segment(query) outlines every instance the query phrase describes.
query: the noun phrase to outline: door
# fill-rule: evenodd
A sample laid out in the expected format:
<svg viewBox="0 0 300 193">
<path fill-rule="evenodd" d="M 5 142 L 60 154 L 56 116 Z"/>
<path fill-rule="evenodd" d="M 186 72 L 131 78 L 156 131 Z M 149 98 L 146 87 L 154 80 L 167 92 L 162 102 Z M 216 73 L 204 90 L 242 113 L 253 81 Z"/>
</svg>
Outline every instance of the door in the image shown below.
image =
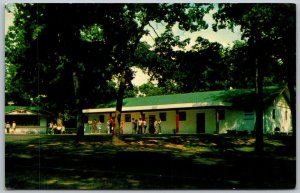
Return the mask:
<svg viewBox="0 0 300 193">
<path fill-rule="evenodd" d="M 154 127 L 155 115 L 149 115 L 149 128 L 148 129 L 149 133 L 154 134 L 155 130 L 154 132 Z"/>
<path fill-rule="evenodd" d="M 197 113 L 197 119 L 196 117 L 197 124 L 196 122 L 197 129 L 197 133 L 205 133 L 205 113 Z"/>
</svg>

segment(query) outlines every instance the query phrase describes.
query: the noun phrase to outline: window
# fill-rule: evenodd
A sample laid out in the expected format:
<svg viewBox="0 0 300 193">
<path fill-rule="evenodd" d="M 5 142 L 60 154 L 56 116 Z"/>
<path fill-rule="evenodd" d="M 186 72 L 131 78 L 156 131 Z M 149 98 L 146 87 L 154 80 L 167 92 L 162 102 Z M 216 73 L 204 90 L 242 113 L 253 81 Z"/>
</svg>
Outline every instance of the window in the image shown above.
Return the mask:
<svg viewBox="0 0 300 193">
<path fill-rule="evenodd" d="M 162 121 L 166 121 L 166 113 L 164 111 L 163 113 L 159 113 L 159 117 L 161 120 Z"/>
<path fill-rule="evenodd" d="M 277 110 L 273 109 L 272 114 L 272 118 L 275 119 L 276 119 L 276 114 L 275 116 L 276 111 Z"/>
<path fill-rule="evenodd" d="M 101 123 L 104 123 L 104 115 L 99 115 L 99 119 Z"/>
<path fill-rule="evenodd" d="M 180 112 L 178 113 L 179 115 L 179 121 L 186 121 L 186 112 Z"/>
<path fill-rule="evenodd" d="M 225 120 L 225 110 L 218 110 L 218 120 Z"/>
<path fill-rule="evenodd" d="M 254 112 L 246 111 L 244 113 L 244 120 L 254 120 Z"/>
<path fill-rule="evenodd" d="M 125 122 L 131 122 L 131 114 L 125 114 Z"/>
<path fill-rule="evenodd" d="M 285 111 L 285 120 L 288 120 L 288 111 Z"/>
</svg>

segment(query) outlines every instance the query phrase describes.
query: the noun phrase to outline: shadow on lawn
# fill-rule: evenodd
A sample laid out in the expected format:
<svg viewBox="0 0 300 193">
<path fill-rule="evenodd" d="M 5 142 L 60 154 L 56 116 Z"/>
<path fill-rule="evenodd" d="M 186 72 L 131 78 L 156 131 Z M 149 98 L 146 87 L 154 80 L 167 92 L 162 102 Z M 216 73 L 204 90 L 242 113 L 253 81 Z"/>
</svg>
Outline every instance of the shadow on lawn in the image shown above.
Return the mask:
<svg viewBox="0 0 300 193">
<path fill-rule="evenodd" d="M 289 148 L 280 140 L 273 139 L 267 143 L 267 152 L 263 158 L 257 157 L 253 151 L 253 138 L 216 137 L 200 135 L 186 136 L 123 136 L 125 145 L 119 146 L 112 145 L 110 136 L 86 136 L 80 144 L 74 144 L 75 136 L 42 136 L 19 144 L 17 135 L 15 140 L 7 140 L 5 149 L 6 155 L 6 187 L 14 189 L 233 189 L 264 189 L 293 188 L 295 184 L 295 155 L 283 152 Z M 280 156 L 276 156 L 277 151 L 281 152 Z"/>
</svg>

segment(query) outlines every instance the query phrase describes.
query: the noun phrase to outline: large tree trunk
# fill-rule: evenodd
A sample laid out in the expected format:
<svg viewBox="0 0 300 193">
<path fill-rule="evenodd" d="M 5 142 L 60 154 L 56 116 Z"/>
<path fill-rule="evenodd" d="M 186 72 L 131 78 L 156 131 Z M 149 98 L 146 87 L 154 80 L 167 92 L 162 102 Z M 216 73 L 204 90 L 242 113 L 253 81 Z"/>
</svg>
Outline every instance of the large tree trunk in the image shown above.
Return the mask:
<svg viewBox="0 0 300 193">
<path fill-rule="evenodd" d="M 260 155 L 263 153 L 264 146 L 263 139 L 263 110 L 264 106 L 263 101 L 263 80 L 262 65 L 261 58 L 259 57 L 261 53 L 258 52 L 260 52 L 258 48 L 260 44 L 257 42 L 254 43 L 255 53 L 255 62 L 256 70 L 255 81 L 256 101 L 256 116 L 255 133 L 256 137 L 255 148 L 256 153 Z"/>
<path fill-rule="evenodd" d="M 73 80 L 74 90 L 75 102 L 75 106 L 74 110 L 77 118 L 76 121 L 77 119 L 77 129 L 78 127 L 81 123 L 81 119 L 78 118 L 81 117 L 81 112 L 80 99 L 78 94 L 79 90 L 79 82 L 78 77 L 76 72 L 73 72 Z"/>
<path fill-rule="evenodd" d="M 125 74 L 126 72 L 124 71 L 119 78 L 119 86 L 117 99 L 116 108 L 115 117 L 115 121 L 114 119 L 115 125 L 114 130 L 112 138 L 112 143 L 117 145 L 118 144 L 122 144 L 123 142 L 120 137 L 121 132 L 122 133 L 120 128 L 121 118 L 122 109 L 123 103 L 123 99 L 125 88 Z"/>
<path fill-rule="evenodd" d="M 73 72 L 72 77 L 73 75 L 74 92 L 75 99 L 75 103 L 74 114 L 76 114 L 76 124 L 77 132 L 76 141 L 74 142 L 79 142 L 82 138 L 84 135 L 84 126 L 83 117 L 81 112 L 80 97 L 78 93 L 79 93 L 79 82 L 78 77 L 76 72 Z"/>
<path fill-rule="evenodd" d="M 256 136 L 255 151 L 259 154 L 263 153 L 263 114 L 263 96 L 262 79 L 263 78 L 258 75 L 256 78 L 256 83 L 257 81 L 256 88 L 256 126 L 255 124 L 256 132 Z M 257 71 L 259 71 L 258 68 Z M 259 73 L 260 72 L 256 73 L 259 74 Z"/>
<path fill-rule="evenodd" d="M 286 63 L 288 76 L 287 77 L 288 87 L 290 95 L 290 105 L 292 117 L 292 128 L 293 134 L 292 132 L 293 140 L 293 145 L 295 149 L 296 147 L 296 40 L 296 29 L 294 24 L 293 26 L 288 32 L 287 39 L 285 40 L 287 43 L 286 52 L 285 57 L 286 55 Z M 296 23 L 296 6 L 292 4 L 285 7 L 288 9 L 289 13 L 293 13 L 293 18 Z"/>
</svg>

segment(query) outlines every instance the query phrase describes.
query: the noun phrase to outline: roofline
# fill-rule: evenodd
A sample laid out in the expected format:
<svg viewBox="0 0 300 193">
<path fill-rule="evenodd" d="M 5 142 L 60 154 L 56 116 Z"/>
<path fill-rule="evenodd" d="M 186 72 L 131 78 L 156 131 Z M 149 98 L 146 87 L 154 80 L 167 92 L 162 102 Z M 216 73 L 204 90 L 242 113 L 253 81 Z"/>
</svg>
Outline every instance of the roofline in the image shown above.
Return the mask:
<svg viewBox="0 0 300 193">
<path fill-rule="evenodd" d="M 40 110 L 36 111 L 35 110 L 27 109 L 31 106 L 17 106 L 15 107 L 19 107 L 12 110 L 5 112 L 5 115 L 20 115 L 35 116 L 41 116 L 45 117 L 49 116 L 45 114 L 40 112 Z M 25 110 L 29 112 L 31 113 L 29 114 L 25 114 L 27 113 L 23 114 L 25 113 L 17 114 L 13 113 L 14 111 L 18 111 L 19 110 Z M 40 108 L 39 106 L 35 106 L 35 108 Z M 50 112 L 43 110 L 44 111 L 48 113 Z M 14 114 L 11 114 L 12 113 Z"/>
<path fill-rule="evenodd" d="M 215 103 L 199 102 L 197 103 L 186 103 L 174 104 L 156 105 L 140 106 L 124 107 L 122 108 L 122 112 L 137 111 L 141 111 L 158 110 L 173 109 L 184 108 L 188 108 L 205 107 L 218 106 L 227 107 L 232 106 L 232 103 L 221 102 Z M 88 109 L 84 109 L 83 108 L 82 113 L 104 113 L 115 112 L 116 110 L 115 106 L 111 108 L 102 108 Z"/>
<path fill-rule="evenodd" d="M 18 108 L 5 112 L 5 114 L 10 113 L 17 110 L 25 110 L 25 107 L 23 106 L 19 106 Z"/>
</svg>

